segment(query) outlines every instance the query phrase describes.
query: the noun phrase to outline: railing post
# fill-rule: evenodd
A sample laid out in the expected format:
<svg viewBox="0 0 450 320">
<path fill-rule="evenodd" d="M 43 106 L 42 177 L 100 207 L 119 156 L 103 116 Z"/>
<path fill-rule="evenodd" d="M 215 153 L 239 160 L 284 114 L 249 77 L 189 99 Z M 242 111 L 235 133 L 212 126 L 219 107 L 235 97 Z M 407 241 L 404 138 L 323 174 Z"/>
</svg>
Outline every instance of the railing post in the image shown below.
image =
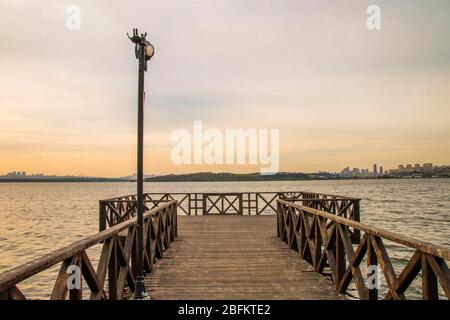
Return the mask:
<svg viewBox="0 0 450 320">
<path fill-rule="evenodd" d="M 137 246 L 134 242 L 131 251 L 131 258 L 130 263 L 131 267 L 131 271 L 134 277 L 136 278 L 137 274 Z"/>
<path fill-rule="evenodd" d="M 104 201 L 100 200 L 99 203 L 99 230 L 100 232 L 106 229 L 106 205 Z"/>
<path fill-rule="evenodd" d="M 255 202 L 255 209 L 256 215 L 260 215 L 262 213 L 260 212 L 259 211 L 259 205 L 258 205 L 260 197 L 259 197 L 257 193 L 255 196 L 256 201 Z"/>
<path fill-rule="evenodd" d="M 202 198 L 202 215 L 206 215 L 207 214 L 206 205 L 206 197 L 204 193 L 202 195 L 203 200 Z"/>
<path fill-rule="evenodd" d="M 118 239 L 117 235 L 115 235 L 111 238 L 112 244 L 112 250 L 109 261 L 108 268 L 108 287 L 109 299 L 112 300 L 117 300 L 122 298 L 118 296 L 118 292 L 117 288 L 118 282 L 117 283 L 118 277 L 118 266 L 117 247 L 117 243 Z"/>
<path fill-rule="evenodd" d="M 426 253 L 422 253 L 421 259 L 422 275 L 422 292 L 424 300 L 435 300 L 439 299 L 438 292 L 437 278 L 430 266 L 428 262 Z"/>
<path fill-rule="evenodd" d="M 175 202 L 175 204 L 171 206 L 170 210 L 172 218 L 172 231 L 175 238 L 178 234 L 177 233 L 177 205 Z"/>
<path fill-rule="evenodd" d="M 76 265 L 78 267 L 79 273 L 80 274 L 75 274 L 75 276 L 79 276 L 79 278 L 75 280 L 79 281 L 78 285 L 80 285 L 80 287 L 78 288 L 72 288 L 68 290 L 69 292 L 69 300 L 82 300 L 82 278 L 83 280 L 82 273 L 82 254 L 78 254 Z"/>
<path fill-rule="evenodd" d="M 358 200 L 353 200 L 353 220 L 359 222 L 360 222 L 360 199 L 356 199 Z M 355 228 L 354 231 L 354 237 L 353 242 L 355 243 L 359 243 L 361 239 L 361 237 L 360 230 L 359 230 Z"/>
<path fill-rule="evenodd" d="M 280 237 L 280 216 L 279 218 L 281 211 L 281 205 L 278 201 L 277 199 L 277 211 L 276 215 L 277 225 L 277 237 Z"/>
<path fill-rule="evenodd" d="M 191 215 L 191 193 L 188 193 L 188 208 L 187 212 L 188 210 L 188 215 Z"/>
<path fill-rule="evenodd" d="M 242 215 L 243 215 L 243 194 L 241 193 L 239 193 L 239 214 Z"/>
<path fill-rule="evenodd" d="M 339 230 L 339 225 L 336 221 L 335 223 L 335 246 L 336 272 L 335 276 L 337 281 L 335 285 L 337 289 L 338 288 L 343 277 L 346 269 L 346 265 L 345 250 L 344 246 Z"/>
<path fill-rule="evenodd" d="M 373 247 L 370 240 L 368 240 L 366 245 L 367 247 L 367 268 L 369 269 L 370 266 L 374 266 L 378 268 L 378 266 L 377 257 Z M 368 297 L 366 297 L 370 300 L 378 300 L 378 290 L 375 286 L 374 288 L 368 288 Z M 375 272 L 375 276 L 378 277 L 378 269 L 372 271 Z M 366 277 L 373 276 L 374 275 L 368 273 Z"/>
</svg>

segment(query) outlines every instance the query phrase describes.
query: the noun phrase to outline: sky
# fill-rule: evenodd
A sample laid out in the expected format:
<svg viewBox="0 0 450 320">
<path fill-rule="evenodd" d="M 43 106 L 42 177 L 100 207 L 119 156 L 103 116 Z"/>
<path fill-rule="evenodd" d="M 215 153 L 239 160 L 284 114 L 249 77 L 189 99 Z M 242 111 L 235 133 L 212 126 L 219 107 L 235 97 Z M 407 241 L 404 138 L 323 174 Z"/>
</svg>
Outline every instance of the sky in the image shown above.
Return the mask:
<svg viewBox="0 0 450 320">
<path fill-rule="evenodd" d="M 206 171 L 257 172 L 259 165 L 175 164 L 171 158 L 171 133 L 180 128 L 193 129 L 193 121 L 202 121 L 205 128 L 225 129 L 280 129 L 280 171 L 314 172 L 319 171 L 339 171 L 344 167 L 371 168 L 374 163 L 393 169 L 399 164 L 431 162 L 437 164 L 450 164 L 450 2 L 446 0 L 385 0 L 305 1 L 295 0 L 269 1 L 265 0 L 123 1 L 62 1 L 0 0 L 0 174 L 18 170 L 34 173 L 115 177 L 129 175 L 136 171 L 137 64 L 133 46 L 126 36 L 134 26 L 147 33 L 156 50 L 146 74 L 145 137 L 145 173 L 160 174 Z M 366 25 L 368 6 L 374 4 L 381 8 L 381 30 L 369 30 Z M 67 28 L 68 5 L 77 5 L 81 10 L 80 30 Z"/>
</svg>

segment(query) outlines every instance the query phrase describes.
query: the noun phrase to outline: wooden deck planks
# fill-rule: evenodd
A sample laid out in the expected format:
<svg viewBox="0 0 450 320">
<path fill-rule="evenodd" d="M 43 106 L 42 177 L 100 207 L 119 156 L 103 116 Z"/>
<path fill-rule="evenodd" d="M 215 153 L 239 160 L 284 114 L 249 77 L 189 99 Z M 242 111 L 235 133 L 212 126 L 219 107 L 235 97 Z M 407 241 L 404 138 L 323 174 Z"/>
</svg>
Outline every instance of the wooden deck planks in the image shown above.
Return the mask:
<svg viewBox="0 0 450 320">
<path fill-rule="evenodd" d="M 178 237 L 166 252 L 163 259 L 157 262 L 151 275 L 146 277 L 146 286 L 152 299 L 190 299 L 194 300 L 211 299 L 343 299 L 342 295 L 337 295 L 328 279 L 312 271 L 308 263 L 300 259 L 295 251 L 291 250 L 276 237 L 276 218 L 272 216 L 178 216 Z"/>
</svg>

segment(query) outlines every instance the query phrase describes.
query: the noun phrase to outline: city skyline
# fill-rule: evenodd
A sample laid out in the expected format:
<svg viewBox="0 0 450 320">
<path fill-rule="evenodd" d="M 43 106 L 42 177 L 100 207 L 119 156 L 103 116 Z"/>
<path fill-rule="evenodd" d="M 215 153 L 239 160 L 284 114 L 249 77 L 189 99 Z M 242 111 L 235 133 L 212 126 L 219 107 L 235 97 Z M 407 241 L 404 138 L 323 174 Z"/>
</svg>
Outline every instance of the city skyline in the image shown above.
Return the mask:
<svg viewBox="0 0 450 320">
<path fill-rule="evenodd" d="M 339 171 L 328 171 L 320 170 L 308 172 L 297 172 L 300 173 L 325 173 L 338 174 L 349 177 L 354 176 L 366 177 L 381 176 L 385 174 L 402 172 L 406 173 L 416 171 L 430 171 L 434 168 L 450 167 L 450 164 L 434 164 L 430 162 L 427 162 L 422 164 L 414 163 L 416 164 L 399 164 L 394 168 L 385 168 L 383 165 L 373 164 L 373 168 L 377 167 L 377 171 L 364 168 L 348 166 Z M 54 176 L 59 176 L 55 174 L 46 174 L 39 172 L 34 172 L 30 173 L 20 170 L 17 170 L 9 172 L 0 172 L 0 177 L 31 177 Z M 235 173 L 237 172 L 221 171 L 198 171 L 194 172 L 185 172 L 191 174 L 207 172 L 218 173 Z M 149 173 L 145 173 L 146 177 L 170 175 L 175 173 L 163 173 L 159 174 Z M 110 178 L 123 178 L 136 176 L 136 173 L 132 173 L 122 176 L 116 176 Z M 68 173 L 60 176 L 72 176 L 81 177 L 85 175 L 79 175 L 72 173 Z M 238 172 L 244 174 L 249 174 L 255 172 Z M 290 172 L 286 171 L 285 173 L 295 173 L 295 171 Z M 101 177 L 98 175 L 92 175 L 95 176 Z"/>
<path fill-rule="evenodd" d="M 147 31 L 156 51 L 146 76 L 145 171 L 157 174 L 200 172 L 259 172 L 259 165 L 176 165 L 171 160 L 171 133 L 180 128 L 191 128 L 194 121 L 201 120 L 208 127 L 223 131 L 236 128 L 280 129 L 280 172 L 339 171 L 348 165 L 371 168 L 373 163 L 383 163 L 384 169 L 393 168 L 400 163 L 450 163 L 450 107 L 450 40 L 448 36 L 450 2 L 438 0 L 430 4 L 415 0 L 406 3 L 380 0 L 382 30 L 370 31 L 366 25 L 368 1 L 347 1 L 345 5 L 324 0 L 314 1 L 222 1 L 190 3 L 183 1 L 145 1 L 137 12 L 128 2 L 111 7 L 108 1 L 76 1 L 81 10 L 81 29 L 69 30 L 66 25 L 68 1 L 38 1 L 1 1 L 0 35 L 4 40 L 0 50 L 0 87 L 0 172 L 22 171 L 46 174 L 116 177 L 129 175 L 136 168 L 136 59 L 126 34 L 134 27 Z M 27 42 L 16 35 L 26 35 Z"/>
</svg>

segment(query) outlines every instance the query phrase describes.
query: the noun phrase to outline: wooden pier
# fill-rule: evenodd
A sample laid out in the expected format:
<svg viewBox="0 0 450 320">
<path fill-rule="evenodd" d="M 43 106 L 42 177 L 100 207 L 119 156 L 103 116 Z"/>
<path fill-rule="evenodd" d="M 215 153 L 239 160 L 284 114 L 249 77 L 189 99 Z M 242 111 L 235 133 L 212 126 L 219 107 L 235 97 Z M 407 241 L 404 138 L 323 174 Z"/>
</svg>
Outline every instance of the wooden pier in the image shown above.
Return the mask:
<svg viewBox="0 0 450 320">
<path fill-rule="evenodd" d="M 335 299 L 342 299 L 343 295 L 338 295 L 332 286 L 331 281 L 314 271 L 306 261 L 299 259 L 297 254 L 276 237 L 276 216 L 221 216 L 182 216 L 178 218 L 179 233 L 175 241 L 167 251 L 163 259 L 155 265 L 153 272 L 146 279 L 146 284 L 152 299 L 189 300 L 222 299 L 318 299 L 322 300 Z"/>
<path fill-rule="evenodd" d="M 245 192 L 220 194 L 210 193 L 145 194 L 144 235 L 143 255 L 147 290 L 154 299 L 345 299 L 350 290 L 354 297 L 366 300 L 387 299 L 403 300 L 407 298 L 409 289 L 414 282 L 420 281 L 422 299 L 450 298 L 449 249 L 360 223 L 359 199 L 306 192 Z M 129 293 L 134 290 L 136 281 L 136 198 L 132 195 L 100 201 L 99 218 L 100 232 L 0 274 L 0 299 L 13 300 L 26 299 L 27 294 L 20 289 L 22 282 L 59 264 L 61 268 L 50 285 L 53 289 L 49 298 L 55 300 L 68 299 L 121 299 L 129 297 Z M 394 268 L 391 248 L 411 253 L 410 259 L 402 266 Z M 374 270 L 378 271 L 384 288 L 370 286 Z M 74 277 L 68 270 L 78 270 L 80 286 L 69 285 L 68 279 Z M 95 257 L 92 252 L 101 252 Z M 371 273 L 368 268 L 376 267 Z M 385 243 L 389 243 L 389 251 Z"/>
</svg>

